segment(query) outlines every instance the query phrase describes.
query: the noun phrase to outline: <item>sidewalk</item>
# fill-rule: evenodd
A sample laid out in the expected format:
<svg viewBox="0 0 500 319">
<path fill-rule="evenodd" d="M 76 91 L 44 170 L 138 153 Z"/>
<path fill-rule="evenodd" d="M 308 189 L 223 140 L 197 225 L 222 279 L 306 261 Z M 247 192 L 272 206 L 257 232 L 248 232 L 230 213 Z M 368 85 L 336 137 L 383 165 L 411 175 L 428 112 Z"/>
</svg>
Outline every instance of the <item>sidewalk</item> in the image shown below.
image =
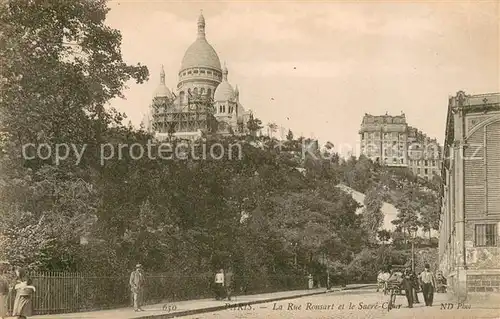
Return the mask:
<svg viewBox="0 0 500 319">
<path fill-rule="evenodd" d="M 452 319 L 472 319 L 470 318 L 487 319 L 500 318 L 500 305 L 498 304 L 471 301 L 459 305 L 459 303 L 446 294 L 434 294 L 433 307 L 426 307 L 424 303 L 422 294 L 419 293 L 420 304 L 415 304 L 413 309 L 407 309 L 406 298 L 403 296 L 398 297 L 396 301 L 396 305 L 400 304 L 401 308 L 391 310 L 384 319 L 407 319 L 424 318 L 431 319 L 435 318 Z"/>
<path fill-rule="evenodd" d="M 328 291 L 324 288 L 317 289 L 289 291 L 263 294 L 240 296 L 233 297 L 232 301 L 217 301 L 213 299 L 189 300 L 172 303 L 151 305 L 143 307 L 145 312 L 134 312 L 132 307 L 118 309 L 97 311 L 76 313 L 45 315 L 32 316 L 33 318 L 40 319 L 136 319 L 162 319 L 171 318 L 221 310 L 231 307 L 242 307 L 245 305 L 263 303 L 296 298 L 304 296 L 328 293 L 341 290 L 335 288 Z"/>
</svg>

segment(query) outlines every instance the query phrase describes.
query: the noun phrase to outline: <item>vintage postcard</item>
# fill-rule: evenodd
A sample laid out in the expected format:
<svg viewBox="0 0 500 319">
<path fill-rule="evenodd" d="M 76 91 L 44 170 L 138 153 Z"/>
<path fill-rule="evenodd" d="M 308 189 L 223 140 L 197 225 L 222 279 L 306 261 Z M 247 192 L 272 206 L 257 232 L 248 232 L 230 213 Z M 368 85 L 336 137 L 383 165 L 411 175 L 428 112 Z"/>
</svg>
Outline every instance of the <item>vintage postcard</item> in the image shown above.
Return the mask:
<svg viewBox="0 0 500 319">
<path fill-rule="evenodd" d="M 0 318 L 77 319 L 202 318 L 239 319 L 268 318 L 327 319 L 500 318 L 500 1 L 442 1 L 303 1 L 33 0 L 1 0 L 0 9 Z"/>
</svg>

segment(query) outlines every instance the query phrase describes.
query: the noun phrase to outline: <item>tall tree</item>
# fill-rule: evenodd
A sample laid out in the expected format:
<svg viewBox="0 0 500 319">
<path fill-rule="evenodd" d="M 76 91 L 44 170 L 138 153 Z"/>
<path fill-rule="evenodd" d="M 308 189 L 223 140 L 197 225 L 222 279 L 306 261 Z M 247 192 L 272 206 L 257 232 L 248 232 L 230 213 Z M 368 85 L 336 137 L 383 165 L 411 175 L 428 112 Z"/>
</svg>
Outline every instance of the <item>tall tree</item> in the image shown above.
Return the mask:
<svg viewBox="0 0 500 319">
<path fill-rule="evenodd" d="M 113 97 L 122 97 L 121 92 L 128 80 L 134 79 L 140 84 L 148 78 L 147 67 L 129 65 L 123 62 L 120 50 L 121 36 L 119 32 L 107 26 L 104 22 L 108 9 L 104 0 L 74 0 L 32 1 L 9 0 L 0 2 L 0 87 L 2 94 L 0 101 L 0 131 L 6 134 L 1 161 L 1 201 L 2 222 L 0 231 L 5 235 L 8 247 L 20 247 L 19 242 L 28 235 L 33 236 L 29 240 L 40 245 L 21 246 L 21 251 L 8 250 L 9 259 L 35 267 L 58 269 L 71 267 L 77 264 L 71 255 L 79 238 L 93 228 L 99 199 L 96 193 L 95 182 L 96 171 L 100 166 L 96 152 L 110 125 L 120 125 L 125 116 L 113 110 L 107 110 L 104 105 Z M 47 159 L 22 157 L 23 147 L 31 143 L 36 146 L 46 143 L 52 147 L 56 144 L 65 145 L 70 151 L 74 145 L 80 152 L 85 144 L 86 150 L 78 162 L 74 156 L 56 163 L 54 156 Z M 44 261 L 44 265 L 37 264 L 33 261 Z M 53 259 L 38 258 L 43 255 Z"/>
<path fill-rule="evenodd" d="M 247 123 L 247 127 L 251 134 L 255 136 L 256 132 L 263 128 L 261 119 L 255 118 L 254 117 L 252 113 Z"/>
<path fill-rule="evenodd" d="M 411 231 L 420 226 L 418 213 L 421 206 L 417 199 L 418 188 L 415 186 L 409 186 L 404 189 L 402 194 L 399 198 L 395 205 L 398 210 L 397 218 L 391 222 L 399 228 L 400 228 L 404 236 L 407 238 L 411 235 Z"/>
<path fill-rule="evenodd" d="M 278 125 L 275 123 L 268 123 L 267 126 L 268 126 L 269 134 L 268 134 L 271 138 L 273 137 L 275 132 L 277 132 L 278 129 Z"/>
<path fill-rule="evenodd" d="M 18 143 L 57 142 L 87 142 L 90 133 L 97 135 L 112 121 L 121 121 L 123 115 L 105 111 L 104 104 L 113 98 L 119 96 L 126 82 L 133 77 L 139 84 L 148 78 L 147 68 L 139 65 L 131 66 L 123 62 L 120 50 L 121 36 L 119 32 L 105 25 L 104 21 L 108 10 L 105 0 L 58 0 L 47 2 L 11 0 L 2 2 L 0 6 L 0 22 L 2 29 L 0 36 L 2 75 L 2 90 L 3 96 L 0 109 L 2 117 L 1 130 L 10 133 Z"/>
<path fill-rule="evenodd" d="M 382 212 L 383 200 L 384 196 L 382 188 L 376 187 L 378 188 L 373 188 L 366 193 L 364 200 L 364 208 L 362 214 L 362 224 L 368 236 L 368 240 L 372 243 L 376 242 L 378 231 L 383 223 L 384 215 Z"/>
</svg>

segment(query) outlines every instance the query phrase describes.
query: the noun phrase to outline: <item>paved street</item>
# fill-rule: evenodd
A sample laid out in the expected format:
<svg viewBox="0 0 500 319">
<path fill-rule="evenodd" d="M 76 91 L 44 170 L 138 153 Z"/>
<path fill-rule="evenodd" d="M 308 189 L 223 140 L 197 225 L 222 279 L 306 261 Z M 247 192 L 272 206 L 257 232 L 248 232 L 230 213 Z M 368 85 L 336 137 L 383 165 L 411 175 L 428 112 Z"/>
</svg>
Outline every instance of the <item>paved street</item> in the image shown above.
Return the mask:
<svg viewBox="0 0 500 319">
<path fill-rule="evenodd" d="M 281 318 L 285 319 L 292 318 L 296 319 L 301 318 L 328 319 L 333 318 L 337 319 L 346 318 L 364 318 L 369 319 L 382 318 L 387 314 L 387 310 L 383 308 L 384 299 L 381 294 L 374 293 L 373 290 L 353 290 L 301 298 L 286 300 L 281 302 L 252 305 L 244 309 L 230 309 L 223 311 L 183 317 L 187 319 L 203 318 L 238 319 L 263 318 Z M 360 305 L 367 307 L 374 307 L 374 309 L 366 310 L 359 309 Z"/>
<path fill-rule="evenodd" d="M 487 308 L 471 305 L 471 309 L 456 309 L 458 304 L 454 304 L 454 310 L 440 310 L 441 302 L 446 302 L 445 295 L 436 295 L 433 307 L 426 307 L 422 304 L 416 304 L 413 309 L 407 308 L 405 296 L 399 296 L 395 303 L 401 308 L 387 311 L 386 306 L 388 297 L 370 290 L 354 290 L 329 294 L 318 295 L 282 301 L 252 305 L 244 308 L 227 310 L 184 317 L 186 319 L 244 319 L 259 318 L 286 319 L 290 318 L 299 319 L 305 318 L 318 319 L 376 319 L 380 318 L 387 319 L 406 319 L 422 318 L 431 319 L 435 318 L 458 319 L 487 318 L 500 318 L 500 309 Z M 420 293 L 420 298 L 423 299 Z"/>
<path fill-rule="evenodd" d="M 144 306 L 144 312 L 134 312 L 132 307 L 87 312 L 43 315 L 35 316 L 35 318 L 40 319 L 113 319 L 118 318 L 122 319 L 155 318 L 170 318 L 188 313 L 212 311 L 224 309 L 225 301 L 217 301 L 212 298 L 208 299 L 204 299 L 180 301 L 175 303 L 169 303 Z M 251 295 L 237 296 L 233 299 L 232 303 L 255 303 L 273 300 L 293 298 L 306 295 L 324 293 L 325 289 L 321 288 L 319 289 L 286 291 Z M 353 287 L 356 285 L 350 285 Z"/>
</svg>

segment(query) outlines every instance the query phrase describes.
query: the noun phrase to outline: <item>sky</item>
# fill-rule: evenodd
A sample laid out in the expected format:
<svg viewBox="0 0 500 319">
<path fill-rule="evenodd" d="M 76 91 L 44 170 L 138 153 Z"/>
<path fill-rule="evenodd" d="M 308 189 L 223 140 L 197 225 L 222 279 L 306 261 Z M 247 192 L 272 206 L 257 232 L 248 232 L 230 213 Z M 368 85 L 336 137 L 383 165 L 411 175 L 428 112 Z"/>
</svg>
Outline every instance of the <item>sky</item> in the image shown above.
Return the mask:
<svg viewBox="0 0 500 319">
<path fill-rule="evenodd" d="M 358 131 L 364 114 L 382 115 L 387 113 L 394 115 L 405 113 L 408 123 L 442 142 L 444 137 L 448 98 L 461 89 L 470 94 L 500 92 L 500 30 L 499 26 L 500 8 L 499 1 L 348 1 L 227 1 L 213 2 L 136 0 L 130 1 L 111 0 L 106 23 L 122 32 L 122 54 L 127 63 L 141 63 L 149 68 L 150 80 L 140 86 L 131 81 L 124 93 L 126 99 L 111 100 L 111 106 L 127 114 L 129 121 L 138 126 L 151 101 L 153 92 L 159 82 L 161 66 L 165 68 L 167 86 L 171 89 L 176 87 L 181 60 L 188 46 L 195 41 L 197 29 L 196 23 L 201 9 L 205 17 L 207 39 L 217 52 L 223 65 L 225 61 L 229 71 L 228 80 L 233 86 L 238 85 L 241 103 L 265 124 L 271 122 L 291 129 L 295 135 L 318 138 L 322 144 L 330 140 L 342 155 L 357 153 L 359 141 Z"/>
</svg>

